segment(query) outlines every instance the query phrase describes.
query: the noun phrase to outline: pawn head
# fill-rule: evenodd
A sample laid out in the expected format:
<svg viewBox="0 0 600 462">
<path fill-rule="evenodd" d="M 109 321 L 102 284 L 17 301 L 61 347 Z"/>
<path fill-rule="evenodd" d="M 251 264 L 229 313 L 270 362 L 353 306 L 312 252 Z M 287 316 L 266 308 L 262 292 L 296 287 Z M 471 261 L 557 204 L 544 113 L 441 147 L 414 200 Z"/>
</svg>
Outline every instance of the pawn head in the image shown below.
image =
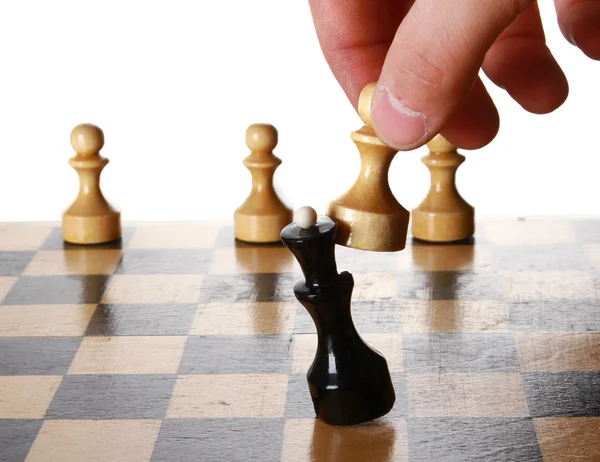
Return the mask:
<svg viewBox="0 0 600 462">
<path fill-rule="evenodd" d="M 275 148 L 278 142 L 278 134 L 277 130 L 273 125 L 267 124 L 254 124 L 249 126 L 246 132 L 246 144 L 251 151 L 271 152 Z"/>
<path fill-rule="evenodd" d="M 364 123 L 367 125 L 371 125 L 371 106 L 375 88 L 376 88 L 376 83 L 374 82 L 366 85 L 361 92 L 359 99 L 358 105 L 358 109 L 359 115 Z"/>
<path fill-rule="evenodd" d="M 87 156 L 90 155 L 97 155 L 104 145 L 104 135 L 102 130 L 93 124 L 85 123 L 78 125 L 72 130 L 70 140 L 73 149 L 79 154 Z"/>
<path fill-rule="evenodd" d="M 428 149 L 433 152 L 452 152 L 457 149 L 442 136 L 443 135 L 437 134 L 427 145 Z"/>
</svg>

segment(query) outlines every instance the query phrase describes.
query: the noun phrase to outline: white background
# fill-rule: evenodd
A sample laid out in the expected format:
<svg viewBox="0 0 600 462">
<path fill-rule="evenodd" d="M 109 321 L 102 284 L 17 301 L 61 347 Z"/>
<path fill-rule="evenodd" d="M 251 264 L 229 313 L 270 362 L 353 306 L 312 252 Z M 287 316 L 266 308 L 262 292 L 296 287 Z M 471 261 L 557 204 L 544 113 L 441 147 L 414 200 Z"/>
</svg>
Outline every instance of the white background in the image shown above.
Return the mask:
<svg viewBox="0 0 600 462">
<path fill-rule="evenodd" d="M 348 134 L 362 125 L 322 58 L 306 0 L 209 1 L 0 1 L 0 221 L 57 220 L 77 193 L 77 177 L 66 161 L 74 154 L 68 141 L 72 127 L 81 122 L 95 123 L 105 131 L 106 145 L 102 153 L 111 160 L 101 179 L 106 196 L 121 207 L 124 220 L 228 219 L 249 193 L 250 175 L 240 162 L 249 153 L 245 144 L 245 128 L 253 122 L 273 122 L 281 136 L 275 152 L 284 162 L 275 175 L 280 193 L 295 208 L 309 203 L 323 213 L 328 201 L 343 193 L 355 180 L 359 156 Z M 480 216 L 587 215 L 598 213 L 599 100 L 600 64 L 589 60 L 560 36 L 551 1 L 540 2 L 549 45 L 567 74 L 572 89 L 568 102 L 552 115 L 538 116 L 526 113 L 502 91 L 488 84 L 502 115 L 501 132 L 493 143 L 480 151 L 464 152 L 468 159 L 458 172 L 458 188 Z M 417 205 L 428 190 L 429 173 L 419 159 L 427 152 L 424 148 L 408 153 L 399 153 L 393 163 L 389 181 L 400 202 L 409 209 Z"/>
</svg>

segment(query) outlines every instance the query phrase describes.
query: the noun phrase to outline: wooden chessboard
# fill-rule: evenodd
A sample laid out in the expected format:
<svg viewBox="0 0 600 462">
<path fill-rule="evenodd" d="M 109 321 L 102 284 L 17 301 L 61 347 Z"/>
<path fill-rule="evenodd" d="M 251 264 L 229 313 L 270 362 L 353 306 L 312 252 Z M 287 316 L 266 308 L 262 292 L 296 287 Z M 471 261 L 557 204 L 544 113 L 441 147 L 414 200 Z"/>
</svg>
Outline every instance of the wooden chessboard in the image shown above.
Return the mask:
<svg viewBox="0 0 600 462">
<path fill-rule="evenodd" d="M 234 243 L 232 223 L 127 223 L 120 243 L 90 247 L 63 245 L 60 227 L 52 224 L 0 225 L 0 461 L 333 461 L 600 461 L 600 220 L 533 220 L 480 221 L 474 242 L 448 246 L 412 243 L 401 253 L 372 253 L 337 247 L 338 266 L 353 273 L 356 283 L 353 299 L 353 318 L 362 337 L 387 357 L 398 399 L 392 412 L 376 422 L 352 427 L 330 427 L 315 420 L 305 377 L 315 351 L 316 335 L 311 319 L 295 299 L 291 286 L 302 275 L 290 252 L 281 246 L 260 247 Z"/>
</svg>

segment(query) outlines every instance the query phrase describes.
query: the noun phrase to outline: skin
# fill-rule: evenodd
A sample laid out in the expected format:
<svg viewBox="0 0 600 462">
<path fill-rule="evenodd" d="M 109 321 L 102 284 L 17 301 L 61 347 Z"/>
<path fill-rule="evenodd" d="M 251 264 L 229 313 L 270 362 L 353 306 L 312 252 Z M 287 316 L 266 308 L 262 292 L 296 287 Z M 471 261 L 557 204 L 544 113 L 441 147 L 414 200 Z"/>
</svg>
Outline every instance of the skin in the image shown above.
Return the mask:
<svg viewBox="0 0 600 462">
<path fill-rule="evenodd" d="M 372 109 L 373 126 L 382 140 L 399 150 L 417 149 L 439 133 L 458 148 L 478 149 L 492 141 L 499 130 L 499 112 L 479 76 L 481 70 L 496 85 L 504 90 L 527 111 L 537 114 L 548 114 L 560 107 L 567 98 L 569 90 L 566 77 L 547 46 L 537 3 L 530 0 L 309 0 L 317 35 L 324 55 L 334 75 L 355 108 L 362 88 L 369 82 L 377 82 Z M 600 0 L 554 0 L 558 23 L 565 39 L 591 59 L 600 61 Z M 389 94 L 410 115 L 410 119 L 397 119 L 390 116 Z"/>
</svg>

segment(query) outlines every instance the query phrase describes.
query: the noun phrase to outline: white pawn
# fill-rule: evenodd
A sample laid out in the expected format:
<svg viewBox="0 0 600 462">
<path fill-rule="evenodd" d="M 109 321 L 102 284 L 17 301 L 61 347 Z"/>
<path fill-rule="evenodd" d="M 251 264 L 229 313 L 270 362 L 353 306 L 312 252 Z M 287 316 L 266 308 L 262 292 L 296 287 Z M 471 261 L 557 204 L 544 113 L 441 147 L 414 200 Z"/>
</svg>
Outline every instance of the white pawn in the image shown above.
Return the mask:
<svg viewBox="0 0 600 462">
<path fill-rule="evenodd" d="M 312 208 L 308 206 L 303 206 L 296 210 L 294 214 L 294 221 L 299 227 L 303 229 L 307 229 L 313 226 L 317 223 L 317 215 L 316 211 Z"/>
<path fill-rule="evenodd" d="M 78 196 L 70 207 L 62 215 L 63 239 L 67 242 L 78 244 L 97 244 L 113 241 L 121 237 L 121 228 L 120 211 L 108 202 L 103 195 L 100 186 L 100 173 L 110 161 L 99 154 L 104 145 L 104 135 L 101 129 L 91 124 L 79 124 L 72 130 L 70 140 L 76 155 L 69 160 L 69 164 L 74 168 L 79 176 L 80 187 Z"/>
</svg>

